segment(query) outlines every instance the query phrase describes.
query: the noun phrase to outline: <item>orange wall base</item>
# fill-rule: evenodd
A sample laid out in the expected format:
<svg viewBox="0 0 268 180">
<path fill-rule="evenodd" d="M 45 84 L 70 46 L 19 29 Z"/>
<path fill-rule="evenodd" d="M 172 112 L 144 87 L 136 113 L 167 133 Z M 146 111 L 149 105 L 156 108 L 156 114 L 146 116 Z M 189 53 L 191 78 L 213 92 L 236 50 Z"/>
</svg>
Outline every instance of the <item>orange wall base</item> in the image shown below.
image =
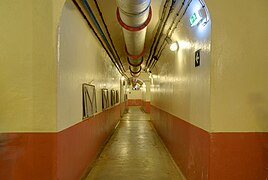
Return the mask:
<svg viewBox="0 0 268 180">
<path fill-rule="evenodd" d="M 208 179 L 209 173 L 209 134 L 205 131 L 190 124 L 166 112 L 159 109 L 154 106 L 151 106 L 151 119 L 158 133 L 163 140 L 165 144 L 169 150 L 174 160 L 186 178 L 190 180 L 195 179 L 197 180 L 202 179 Z"/>
<path fill-rule="evenodd" d="M 210 164 L 210 179 L 217 179 L 221 180 L 232 179 L 255 180 L 268 179 L 268 133 L 256 133 L 252 132 L 248 133 L 225 132 L 223 133 L 211 133 L 210 141 L 211 145 Z"/>
<path fill-rule="evenodd" d="M 120 118 L 120 105 L 117 105 L 95 116 L 81 122 L 58 133 L 10 133 L 0 134 L 0 179 L 10 180 L 11 179 L 24 179 L 33 180 L 37 179 L 44 180 L 53 180 L 60 179 L 69 180 L 80 179 L 87 168 L 96 158 L 101 148 L 101 147 L 110 135 L 118 122 Z"/>
<path fill-rule="evenodd" d="M 149 113 L 150 113 L 150 106 L 151 106 L 149 101 L 142 101 L 142 104 L 144 112 Z"/>
<path fill-rule="evenodd" d="M 128 99 L 128 106 L 142 106 L 142 104 L 143 104 L 141 99 Z"/>
<path fill-rule="evenodd" d="M 190 180 L 194 179 L 225 180 L 241 179 L 246 180 L 268 179 L 268 133 L 234 133 L 230 132 L 216 133 L 210 133 L 199 128 L 154 106 L 151 106 L 151 119 L 157 131 L 163 140 L 185 177 Z"/>
<path fill-rule="evenodd" d="M 92 118 L 91 118 L 76 125 L 63 131 L 58 134 L 58 171 L 58 179 L 69 180 L 79 179 L 89 165 L 91 165 L 96 158 L 100 150 L 104 143 L 113 131 L 120 118 L 120 105 L 115 106 L 115 107 L 108 109 Z"/>
<path fill-rule="evenodd" d="M 38 179 L 56 179 L 57 171 L 56 169 L 57 165 L 56 149 L 57 141 L 57 133 L 7 133 L 5 134 L 1 134 L 2 139 L 2 143 L 0 145 L 0 179 L 6 180 L 21 179 L 27 179 L 31 180 Z"/>
</svg>

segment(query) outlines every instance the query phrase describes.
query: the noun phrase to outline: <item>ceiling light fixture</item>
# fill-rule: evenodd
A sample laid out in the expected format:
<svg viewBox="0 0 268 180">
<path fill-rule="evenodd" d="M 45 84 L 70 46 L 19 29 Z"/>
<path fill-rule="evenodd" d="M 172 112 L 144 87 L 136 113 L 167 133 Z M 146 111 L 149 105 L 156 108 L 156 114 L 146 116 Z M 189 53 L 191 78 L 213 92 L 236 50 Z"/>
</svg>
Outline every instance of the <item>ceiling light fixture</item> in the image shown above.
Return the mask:
<svg viewBox="0 0 268 180">
<path fill-rule="evenodd" d="M 166 40 L 169 45 L 170 43 L 170 50 L 173 51 L 177 51 L 179 49 L 179 45 L 177 41 L 173 41 L 168 37 L 167 36 Z"/>
<path fill-rule="evenodd" d="M 170 49 L 171 51 L 175 51 L 179 49 L 178 48 L 179 46 L 177 41 L 175 42 L 174 42 L 170 45 Z"/>
</svg>

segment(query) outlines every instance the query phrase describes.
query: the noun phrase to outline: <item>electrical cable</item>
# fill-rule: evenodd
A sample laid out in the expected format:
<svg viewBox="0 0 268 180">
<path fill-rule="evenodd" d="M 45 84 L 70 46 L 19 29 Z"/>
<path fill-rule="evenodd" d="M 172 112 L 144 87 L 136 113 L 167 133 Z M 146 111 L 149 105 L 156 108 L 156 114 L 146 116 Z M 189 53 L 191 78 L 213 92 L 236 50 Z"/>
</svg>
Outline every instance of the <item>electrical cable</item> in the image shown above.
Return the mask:
<svg viewBox="0 0 268 180">
<path fill-rule="evenodd" d="M 88 0 L 82 0 L 82 4 L 83 3 L 91 18 L 96 26 L 96 27 L 98 30 L 101 36 L 104 40 L 104 41 L 108 48 L 110 53 L 111 53 L 114 58 L 115 58 L 115 55 L 105 35 L 98 22 L 98 21 L 95 16 L 90 6 L 87 1 Z M 120 66 L 118 67 L 122 70 L 120 71 L 123 71 Z"/>
<path fill-rule="evenodd" d="M 172 0 L 172 4 L 171 5 L 167 16 L 164 21 L 164 26 L 162 26 L 161 31 L 161 35 L 163 31 L 168 19 L 170 15 L 173 11 L 174 10 L 174 6 L 177 0 Z M 158 39 L 155 46 L 153 51 L 153 55 L 154 55 L 156 51 L 161 38 L 158 38 Z M 150 66 L 152 62 L 152 59 L 154 58 L 150 58 L 149 61 L 148 67 L 150 67 Z"/>
<path fill-rule="evenodd" d="M 172 36 L 175 30 L 178 26 L 178 24 L 179 24 L 181 20 L 184 16 L 188 9 L 192 1 L 193 0 L 189 0 L 185 9 L 181 17 L 180 18 L 177 22 L 175 26 L 171 31 L 169 37 L 173 37 Z"/>
<path fill-rule="evenodd" d="M 109 31 L 107 25 L 104 20 L 102 13 L 100 9 L 97 1 L 95 0 L 94 1 L 97 8 L 103 24 L 104 24 L 105 29 L 108 35 L 109 39 L 111 42 L 113 48 L 117 56 L 118 60 L 124 71 L 125 71 L 124 67 L 121 61 L 117 51 L 115 47 Z"/>
<path fill-rule="evenodd" d="M 168 20 L 171 13 L 173 12 L 175 3 L 176 3 L 176 0 L 172 0 L 172 4 L 171 5 L 167 16 L 164 21 L 164 24 L 161 28 L 161 32 L 159 38 L 158 38 L 155 46 L 154 47 L 153 54 L 151 58 L 150 57 L 148 67 L 150 67 L 151 63 L 153 60 L 154 55 L 156 51 L 161 38 L 161 35 L 163 31 L 165 26 L 166 26 L 167 20 Z"/>
<path fill-rule="evenodd" d="M 170 25 L 168 29 L 167 34 L 166 34 L 164 39 L 157 53 L 156 57 L 159 59 L 161 55 L 162 52 L 166 46 L 166 38 L 170 38 L 169 35 L 170 31 L 171 33 L 172 28 L 176 21 L 176 20 L 179 16 L 185 3 L 185 0 L 184 0 L 178 11 L 174 17 L 171 24 Z"/>
<path fill-rule="evenodd" d="M 122 71 L 114 61 L 110 54 L 106 48 L 104 44 L 100 38 L 98 34 L 93 27 L 87 18 L 83 11 L 79 5 L 76 1 L 77 0 L 73 0 L 73 2 L 83 17 L 86 21 L 89 26 L 92 30 L 94 34 L 97 38 L 98 40 L 101 44 L 104 49 L 115 66 L 119 72 L 122 76 L 126 76 L 124 72 Z"/>
<path fill-rule="evenodd" d="M 166 0 L 164 6 L 163 10 L 161 14 L 162 14 L 160 20 L 159 24 L 158 25 L 156 33 L 154 37 L 152 45 L 151 44 L 149 55 L 146 61 L 146 66 L 148 65 L 148 61 L 150 58 L 153 48 L 155 44 L 156 39 L 158 38 L 161 27 L 162 27 L 164 18 L 166 14 L 167 6 L 170 0 Z"/>
<path fill-rule="evenodd" d="M 159 59 L 162 53 L 162 52 L 165 48 L 167 44 L 166 42 L 162 43 L 164 44 L 162 48 L 162 49 L 159 50 L 156 56 L 158 59 Z"/>
<path fill-rule="evenodd" d="M 184 6 L 186 0 L 183 0 L 183 1 L 177 13 L 176 12 L 176 16 L 174 17 L 172 22 L 169 28 L 168 29 L 167 36 L 169 36 L 170 31 L 171 33 L 172 28 L 174 25 L 177 19 L 181 13 L 182 9 Z"/>
<path fill-rule="evenodd" d="M 151 69 L 153 69 L 156 64 L 158 61 L 158 59 L 155 59 L 155 60 L 152 64 L 150 68 Z"/>
<path fill-rule="evenodd" d="M 199 1 L 203 8 L 205 7 L 205 5 L 203 1 L 201 0 L 199 0 Z"/>
<path fill-rule="evenodd" d="M 188 9 L 192 1 L 193 0 L 189 0 L 185 9 L 182 15 L 178 21 L 177 21 L 175 26 L 166 36 L 166 38 L 171 38 L 175 30 L 178 26 L 179 23 L 184 16 Z M 166 42 L 165 39 L 161 45 L 160 49 L 157 54 L 157 59 L 159 59 L 163 51 L 166 46 Z M 151 69 L 153 69 L 156 63 L 154 63 L 154 66 L 149 67 L 151 66 L 148 67 Z"/>
</svg>

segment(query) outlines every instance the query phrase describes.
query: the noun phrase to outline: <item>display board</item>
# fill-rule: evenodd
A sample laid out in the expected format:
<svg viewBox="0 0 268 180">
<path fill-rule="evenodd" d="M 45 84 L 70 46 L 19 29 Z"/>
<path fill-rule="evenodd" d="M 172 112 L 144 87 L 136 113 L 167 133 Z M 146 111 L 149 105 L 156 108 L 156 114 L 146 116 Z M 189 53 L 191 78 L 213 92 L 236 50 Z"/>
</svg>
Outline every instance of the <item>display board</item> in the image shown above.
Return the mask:
<svg viewBox="0 0 268 180">
<path fill-rule="evenodd" d="M 96 95 L 95 86 L 93 85 L 88 84 L 84 83 L 83 85 L 82 83 L 82 91 L 83 99 L 82 97 L 83 114 L 83 119 L 85 119 L 92 116 L 97 112 Z"/>
</svg>

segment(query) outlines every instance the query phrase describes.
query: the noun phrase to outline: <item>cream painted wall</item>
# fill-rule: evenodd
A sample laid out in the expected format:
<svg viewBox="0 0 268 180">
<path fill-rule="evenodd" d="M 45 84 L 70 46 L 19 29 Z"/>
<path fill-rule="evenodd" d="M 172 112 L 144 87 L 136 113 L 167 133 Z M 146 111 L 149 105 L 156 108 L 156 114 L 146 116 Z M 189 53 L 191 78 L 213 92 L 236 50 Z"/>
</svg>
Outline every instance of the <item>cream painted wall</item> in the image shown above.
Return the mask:
<svg viewBox="0 0 268 180">
<path fill-rule="evenodd" d="M 57 116 L 58 120 L 57 127 L 59 131 L 69 127 L 81 121 L 82 121 L 82 83 L 92 82 L 92 84 L 96 86 L 97 100 L 97 106 L 98 112 L 102 112 L 102 107 L 101 88 L 120 90 L 120 75 L 104 50 L 82 16 L 73 3 L 74 2 L 68 0 L 64 6 L 59 28 L 59 51 L 58 82 L 58 112 Z"/>
<path fill-rule="evenodd" d="M 151 86 L 150 88 L 150 83 L 146 82 L 148 83 L 144 83 L 148 85 L 143 86 L 141 90 L 142 92 L 142 100 L 145 101 L 150 102 L 150 90 Z"/>
<path fill-rule="evenodd" d="M 143 89 L 143 96 L 142 94 L 143 98 L 141 98 L 145 101 L 148 101 L 149 103 L 151 96 L 150 92 L 151 90 L 151 79 L 149 77 L 149 73 L 142 72 L 139 77 L 144 83 L 146 87 L 146 88 Z"/>
<path fill-rule="evenodd" d="M 1 84 L 0 89 L 0 132 L 51 131 L 55 131 L 56 127 L 56 66 L 54 38 L 56 34 L 53 30 L 53 20 L 52 5 L 50 1 L 37 0 L 35 1 L 25 1 L 1 0 L 0 3 L 0 59 L 1 63 L 0 70 L 0 80 Z"/>
<path fill-rule="evenodd" d="M 210 10 L 212 18 L 212 51 L 211 94 L 211 131 L 216 132 L 228 131 L 257 132 L 268 132 L 268 85 L 267 81 L 268 73 L 267 69 L 268 65 L 268 24 L 267 17 L 268 13 L 267 9 L 268 5 L 268 1 L 264 0 L 259 0 L 254 2 L 247 0 L 243 1 L 220 1 L 206 0 L 207 4 Z"/>
<path fill-rule="evenodd" d="M 210 55 L 211 31 L 210 33 L 211 25 L 210 21 L 204 28 L 200 29 L 198 26 L 190 27 L 189 21 L 189 17 L 193 14 L 193 10 L 197 7 L 201 8 L 201 5 L 198 0 L 193 0 L 187 12 L 172 37 L 173 41 L 177 40 L 181 46 L 177 52 L 171 52 L 167 45 L 155 69 L 153 69 L 153 74 L 151 94 L 151 104 L 162 109 L 167 112 L 174 115 L 199 127 L 206 130 L 210 130 L 210 68 L 211 60 Z M 195 59 L 195 51 L 201 48 L 201 66 L 195 67 L 194 61 Z"/>
<path fill-rule="evenodd" d="M 138 78 L 143 82 L 143 86 L 141 88 L 141 98 L 144 102 L 145 101 L 149 102 L 150 100 L 150 92 L 151 86 L 150 88 L 151 83 L 151 79 L 149 77 L 149 73 L 143 72 L 143 70 L 140 74 L 140 76 Z"/>
<path fill-rule="evenodd" d="M 129 88 L 128 97 L 128 99 L 142 99 L 142 90 L 132 90 L 132 88 Z"/>
<path fill-rule="evenodd" d="M 150 93 L 151 89 L 150 85 L 151 86 L 150 82 L 144 82 L 145 86 L 143 86 L 142 93 L 142 97 L 143 101 L 145 101 L 150 102 L 150 98 L 151 94 Z"/>
<path fill-rule="evenodd" d="M 266 19 L 268 2 L 264 0 L 260 0 L 257 4 L 250 1 L 221 1 L 205 0 L 209 9 L 212 21 L 210 33 L 209 26 L 201 31 L 196 28 L 189 28 L 189 14 L 193 8 L 193 4 L 199 2 L 193 0 L 188 12 L 182 21 L 173 39 L 181 41 L 190 48 L 181 48 L 176 54 L 172 54 L 167 50 L 165 50 L 154 72 L 153 86 L 152 91 L 152 104 L 197 126 L 210 132 L 268 132 L 268 84 L 266 78 L 268 74 L 266 68 L 268 65 L 268 22 Z M 201 67 L 197 68 L 193 68 L 194 51 L 200 48 L 202 49 L 201 58 Z M 210 42 L 210 34 L 211 34 L 211 45 Z"/>
</svg>

